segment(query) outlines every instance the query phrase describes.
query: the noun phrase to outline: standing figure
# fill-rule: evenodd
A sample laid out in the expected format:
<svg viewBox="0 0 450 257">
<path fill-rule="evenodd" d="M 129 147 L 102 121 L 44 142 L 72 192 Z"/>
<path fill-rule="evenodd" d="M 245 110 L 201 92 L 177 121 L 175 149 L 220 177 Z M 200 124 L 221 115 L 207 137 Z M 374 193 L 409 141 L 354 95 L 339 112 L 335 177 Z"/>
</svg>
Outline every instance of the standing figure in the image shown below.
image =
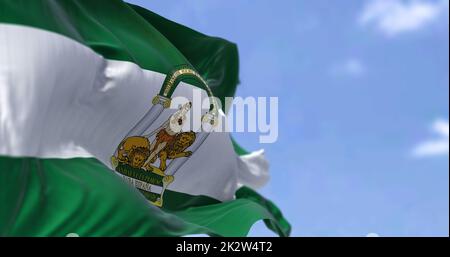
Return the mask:
<svg viewBox="0 0 450 257">
<path fill-rule="evenodd" d="M 150 163 L 154 163 L 159 154 L 167 145 L 172 144 L 176 140 L 177 136 L 182 130 L 184 123 L 187 118 L 187 114 L 192 106 L 191 102 L 187 102 L 189 103 L 184 104 L 180 109 L 170 116 L 169 120 L 164 123 L 161 128 L 157 133 L 156 137 L 152 144 L 150 148 L 150 155 L 147 160 L 144 166 L 148 166 Z"/>
</svg>

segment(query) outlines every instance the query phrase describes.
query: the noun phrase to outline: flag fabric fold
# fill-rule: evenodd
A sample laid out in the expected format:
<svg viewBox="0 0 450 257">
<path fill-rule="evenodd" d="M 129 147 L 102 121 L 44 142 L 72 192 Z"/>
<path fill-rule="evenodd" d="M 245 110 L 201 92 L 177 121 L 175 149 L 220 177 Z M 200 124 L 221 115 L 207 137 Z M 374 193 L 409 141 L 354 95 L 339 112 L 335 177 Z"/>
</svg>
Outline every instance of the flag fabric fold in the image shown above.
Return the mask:
<svg viewBox="0 0 450 257">
<path fill-rule="evenodd" d="M 268 165 L 262 152 L 248 153 L 237 145 L 226 132 L 215 132 L 216 127 L 225 126 L 225 113 L 211 96 L 221 99 L 234 95 L 238 81 L 238 54 L 236 45 L 220 38 L 210 37 L 168 20 L 140 7 L 119 1 L 98 1 L 76 0 L 50 1 L 41 0 L 29 1 L 0 1 L 0 202 L 0 236 L 63 236 L 73 233 L 83 236 L 178 236 L 203 233 L 220 236 L 245 236 L 256 220 L 264 220 L 267 226 L 281 236 L 289 236 L 290 226 L 276 206 L 250 188 L 258 188 L 268 181 Z M 211 123 L 210 131 L 193 131 L 184 129 L 190 114 L 201 123 Z M 195 117 L 194 106 L 198 99 L 209 104 Z M 176 97 L 184 97 L 189 101 L 182 104 L 175 103 Z"/>
</svg>

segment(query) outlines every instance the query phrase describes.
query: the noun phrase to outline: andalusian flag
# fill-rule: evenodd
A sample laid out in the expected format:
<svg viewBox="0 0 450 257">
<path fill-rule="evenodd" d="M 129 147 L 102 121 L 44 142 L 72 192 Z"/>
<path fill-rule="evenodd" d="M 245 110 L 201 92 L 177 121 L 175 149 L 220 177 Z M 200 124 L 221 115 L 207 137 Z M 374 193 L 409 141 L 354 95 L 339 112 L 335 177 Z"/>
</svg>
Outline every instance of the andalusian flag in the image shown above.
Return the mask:
<svg viewBox="0 0 450 257">
<path fill-rule="evenodd" d="M 224 236 L 245 236 L 255 221 L 263 219 L 268 227 L 282 236 L 289 235 L 290 227 L 276 206 L 253 191 L 267 181 L 267 165 L 262 152 L 248 153 L 235 144 L 228 133 L 216 131 L 224 126 L 224 113 L 212 95 L 221 99 L 234 94 L 238 80 L 238 56 L 236 46 L 226 40 L 207 36 L 165 19 L 145 9 L 116 0 L 1 0 L 0 5 L 0 236 L 64 236 L 73 233 L 83 236 L 174 236 L 202 233 Z M 196 121 L 202 125 L 200 130 L 184 129 Z M 199 102 L 207 103 L 196 114 L 193 107 Z M 183 104 L 174 100 L 181 97 L 188 100 Z"/>
</svg>

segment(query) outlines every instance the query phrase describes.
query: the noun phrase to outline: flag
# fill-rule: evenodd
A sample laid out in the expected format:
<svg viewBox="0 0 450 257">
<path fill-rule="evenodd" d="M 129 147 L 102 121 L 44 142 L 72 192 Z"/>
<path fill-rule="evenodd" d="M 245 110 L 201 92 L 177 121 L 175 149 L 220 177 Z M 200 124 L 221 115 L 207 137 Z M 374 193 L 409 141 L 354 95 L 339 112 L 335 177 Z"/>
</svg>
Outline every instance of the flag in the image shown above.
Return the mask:
<svg viewBox="0 0 450 257">
<path fill-rule="evenodd" d="M 228 133 L 218 131 L 226 126 L 225 111 L 218 103 L 234 95 L 238 81 L 238 54 L 236 45 L 223 39 L 208 36 L 168 20 L 140 7 L 115 0 L 102 1 L 78 0 L 47 1 L 43 0 L 27 1 L 7 0 L 0 3 L 0 236 L 63 236 L 75 234 L 81 236 L 178 236 L 201 233 L 219 236 L 245 236 L 256 221 L 263 220 L 270 229 L 282 236 L 289 236 L 290 226 L 277 207 L 254 190 L 266 183 L 268 165 L 262 151 L 248 153 L 234 142 Z M 195 113 L 200 101 L 205 107 Z M 195 123 L 199 124 L 200 129 L 192 129 Z"/>
</svg>

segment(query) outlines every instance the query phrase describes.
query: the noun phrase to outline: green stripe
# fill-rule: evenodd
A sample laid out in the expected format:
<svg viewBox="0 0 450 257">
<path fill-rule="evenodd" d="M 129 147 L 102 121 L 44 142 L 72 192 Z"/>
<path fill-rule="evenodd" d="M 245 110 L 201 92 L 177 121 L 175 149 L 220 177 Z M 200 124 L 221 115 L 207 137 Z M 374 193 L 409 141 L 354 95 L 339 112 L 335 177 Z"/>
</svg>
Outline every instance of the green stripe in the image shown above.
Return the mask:
<svg viewBox="0 0 450 257">
<path fill-rule="evenodd" d="M 243 187 L 236 192 L 236 198 L 240 200 L 243 199 L 256 203 L 261 207 L 271 214 L 271 219 L 263 219 L 267 227 L 281 236 L 289 236 L 291 231 L 291 226 L 287 220 L 283 216 L 280 209 L 272 202 L 266 199 L 251 189 L 247 187 Z"/>
<path fill-rule="evenodd" d="M 204 196 L 192 196 L 175 192 L 168 192 L 166 212 L 151 206 L 139 192 L 122 181 L 122 179 L 96 160 L 91 158 L 53 159 L 0 157 L 0 201 L 3 205 L 0 209 L 0 236 L 64 236 L 70 233 L 76 233 L 82 236 L 175 236 L 202 233 L 224 236 L 245 236 L 254 222 L 261 219 L 273 221 L 277 228 L 277 232 L 283 231 L 282 225 L 272 213 L 262 205 L 248 197 L 222 203 Z M 287 235 L 283 232 L 279 235 Z"/>
<path fill-rule="evenodd" d="M 164 194 L 164 204 L 162 208 L 167 211 L 180 211 L 188 208 L 195 207 L 204 206 L 221 203 L 219 200 L 207 196 L 201 195 L 195 196 L 174 191 L 166 190 Z M 141 190 L 140 191 L 147 197 L 148 192 Z"/>
<path fill-rule="evenodd" d="M 156 208 L 152 208 L 141 195 L 131 188 L 118 177 L 101 164 L 93 159 L 48 159 L 0 157 L 0 200 L 1 204 L 0 213 L 0 236 L 64 236 L 70 233 L 76 233 L 83 236 L 129 236 L 150 235 L 159 236 L 182 235 L 199 229 L 186 223 L 172 215 L 168 215 Z M 174 219 L 173 223 L 167 219 Z"/>
</svg>

